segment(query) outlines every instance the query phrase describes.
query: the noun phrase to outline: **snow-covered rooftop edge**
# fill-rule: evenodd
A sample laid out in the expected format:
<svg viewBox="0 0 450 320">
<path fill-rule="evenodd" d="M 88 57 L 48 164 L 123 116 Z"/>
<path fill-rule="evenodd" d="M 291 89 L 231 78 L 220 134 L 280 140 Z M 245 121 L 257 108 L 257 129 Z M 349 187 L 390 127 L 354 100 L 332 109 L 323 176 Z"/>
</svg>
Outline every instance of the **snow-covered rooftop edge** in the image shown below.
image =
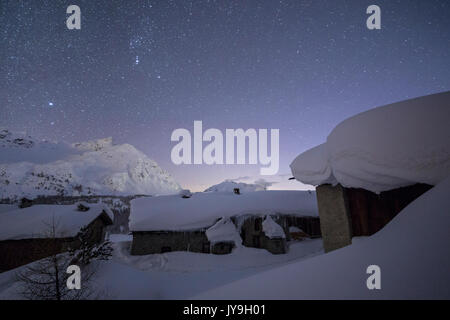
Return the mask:
<svg viewBox="0 0 450 320">
<path fill-rule="evenodd" d="M 299 155 L 290 165 L 293 175 L 301 182 L 314 185 L 339 183 L 345 187 L 363 188 L 377 193 L 417 183 L 426 183 L 432 185 L 436 185 L 450 174 L 450 92 L 445 92 L 394 103 L 369 110 L 352 117 L 342 122 L 334 128 L 327 138 L 326 142 Z"/>
<path fill-rule="evenodd" d="M 79 203 L 74 205 L 35 205 L 27 208 L 14 210 L 0 214 L 0 241 L 39 238 L 47 238 L 54 224 L 55 228 L 56 237 L 74 237 L 80 230 L 80 229 L 87 226 L 100 215 L 104 213 L 113 221 L 114 216 L 110 209 L 104 204 L 81 203 L 90 209 L 84 212 L 76 210 Z"/>
<path fill-rule="evenodd" d="M 241 216 L 249 214 L 262 215 L 288 214 L 302 216 L 318 216 L 317 202 L 315 192 L 301 191 L 258 191 L 237 195 L 230 193 L 215 192 L 211 193 L 195 193 L 191 198 L 185 199 L 178 195 L 152 197 L 135 199 L 131 201 L 130 226 L 130 231 L 182 231 L 193 230 L 211 227 L 220 218 L 226 219 L 236 216 Z"/>
</svg>

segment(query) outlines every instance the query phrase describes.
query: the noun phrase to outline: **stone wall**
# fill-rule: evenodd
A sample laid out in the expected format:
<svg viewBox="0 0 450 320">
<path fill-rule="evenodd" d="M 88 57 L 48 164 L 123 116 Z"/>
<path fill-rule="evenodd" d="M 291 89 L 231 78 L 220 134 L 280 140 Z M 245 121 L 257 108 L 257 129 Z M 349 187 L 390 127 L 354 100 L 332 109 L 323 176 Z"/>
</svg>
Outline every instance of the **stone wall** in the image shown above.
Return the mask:
<svg viewBox="0 0 450 320">
<path fill-rule="evenodd" d="M 312 238 L 319 238 L 322 236 L 321 233 L 320 218 L 318 217 L 305 216 L 303 217 L 295 216 L 285 216 L 286 222 L 285 233 L 288 235 L 289 233 L 289 227 L 294 226 L 299 228 L 302 230 Z M 289 235 L 287 240 L 290 240 Z"/>
</svg>

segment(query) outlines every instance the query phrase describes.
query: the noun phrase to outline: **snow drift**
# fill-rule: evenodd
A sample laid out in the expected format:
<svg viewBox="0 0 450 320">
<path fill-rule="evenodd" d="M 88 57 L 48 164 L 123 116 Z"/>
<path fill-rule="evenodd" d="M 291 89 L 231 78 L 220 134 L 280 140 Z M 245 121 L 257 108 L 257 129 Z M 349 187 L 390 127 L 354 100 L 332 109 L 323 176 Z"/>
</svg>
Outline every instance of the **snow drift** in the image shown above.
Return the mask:
<svg viewBox="0 0 450 320">
<path fill-rule="evenodd" d="M 435 185 L 450 174 L 450 91 L 404 101 L 380 107 L 361 113 L 342 122 L 328 136 L 326 143 L 322 144 L 299 155 L 291 164 L 291 170 L 296 179 L 304 183 L 315 185 L 327 183 L 335 184 L 339 183 L 345 187 L 363 188 L 377 193 L 417 183 L 423 183 Z"/>
<path fill-rule="evenodd" d="M 114 145 L 111 138 L 69 145 L 68 144 L 34 140 L 29 136 L 12 133 L 3 129 L 0 133 L 0 198 L 17 199 L 21 197 L 33 198 L 40 195 L 61 195 L 68 196 L 91 195 L 129 195 L 144 194 L 148 195 L 176 193 L 180 190 L 179 186 L 168 173 L 160 168 L 156 163 L 130 144 Z"/>
<path fill-rule="evenodd" d="M 383 229 L 371 237 L 359 239 L 352 245 L 306 260 L 289 264 L 213 289 L 195 297 L 201 299 L 450 299 L 450 233 L 450 199 L 449 195 L 450 185 L 450 178 L 448 178 L 414 201 L 400 213 Z M 378 265 L 381 269 L 381 290 L 369 290 L 366 285 L 366 281 L 369 276 L 366 272 L 369 265 Z"/>
</svg>

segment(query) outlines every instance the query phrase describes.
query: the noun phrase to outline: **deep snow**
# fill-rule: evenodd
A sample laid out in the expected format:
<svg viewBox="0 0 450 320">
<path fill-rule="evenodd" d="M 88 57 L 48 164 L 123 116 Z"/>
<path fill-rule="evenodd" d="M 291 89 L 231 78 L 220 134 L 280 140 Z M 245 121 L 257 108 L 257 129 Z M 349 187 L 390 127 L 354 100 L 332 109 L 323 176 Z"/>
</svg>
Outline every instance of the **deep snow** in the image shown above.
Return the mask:
<svg viewBox="0 0 450 320">
<path fill-rule="evenodd" d="M 377 233 L 370 237 L 360 239 L 351 245 L 307 260 L 293 263 L 264 272 L 211 290 L 194 297 L 200 299 L 450 299 L 450 196 L 450 178 L 448 178 L 424 194 L 405 208 L 387 225 Z M 366 270 L 369 265 L 378 265 L 381 269 L 381 290 L 368 290 L 366 284 L 367 277 Z"/>
<path fill-rule="evenodd" d="M 168 173 L 160 168 L 156 162 L 148 158 L 145 154 L 128 144 L 114 145 L 111 139 L 103 139 L 70 145 L 62 143 L 55 143 L 43 141 L 37 141 L 26 135 L 13 133 L 3 129 L 0 133 L 0 199 L 26 197 L 33 198 L 40 195 L 63 195 L 68 196 L 91 195 L 148 195 L 171 194 L 179 192 L 180 187 Z"/>
<path fill-rule="evenodd" d="M 211 227 L 220 218 L 226 218 L 250 214 L 266 215 L 271 214 L 290 214 L 302 216 L 318 216 L 318 211 L 315 193 L 304 191 L 258 191 L 237 195 L 226 192 L 194 193 L 191 198 L 185 199 L 178 195 L 163 196 L 135 199 L 131 201 L 130 231 L 188 230 Z"/>
<path fill-rule="evenodd" d="M 113 214 L 108 207 L 102 204 L 92 204 L 82 203 L 90 209 L 87 212 L 77 211 L 77 204 L 73 205 L 35 205 L 27 208 L 21 209 L 10 210 L 6 212 L 0 213 L 0 241 L 5 240 L 30 239 L 33 238 L 43 238 L 52 236 L 50 233 L 54 225 L 57 237 L 70 237 L 74 236 L 79 232 L 81 228 L 86 226 L 96 218 L 104 211 L 113 220 Z"/>
</svg>

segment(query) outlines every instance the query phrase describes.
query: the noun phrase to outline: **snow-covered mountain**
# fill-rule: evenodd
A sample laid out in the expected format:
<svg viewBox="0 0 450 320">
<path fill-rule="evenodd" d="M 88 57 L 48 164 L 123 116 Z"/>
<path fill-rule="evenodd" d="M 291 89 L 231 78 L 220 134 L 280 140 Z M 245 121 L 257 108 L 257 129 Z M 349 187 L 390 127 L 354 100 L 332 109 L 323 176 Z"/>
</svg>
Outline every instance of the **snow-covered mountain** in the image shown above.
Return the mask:
<svg viewBox="0 0 450 320">
<path fill-rule="evenodd" d="M 91 195 L 129 195 L 144 194 L 149 195 L 178 193 L 181 188 L 167 172 L 160 168 L 156 162 L 148 158 L 145 154 L 128 144 L 114 145 L 111 138 L 73 144 L 68 144 L 59 142 L 39 141 L 23 133 L 16 133 L 3 129 L 0 133 L 0 199 L 16 199 L 24 196 L 33 198 L 39 195 L 61 195 L 68 196 Z"/>
<path fill-rule="evenodd" d="M 353 238 L 353 244 L 337 250 L 301 261 L 294 261 L 283 266 L 273 268 L 212 289 L 190 298 L 191 299 L 291 299 L 414 299 L 450 299 L 450 255 L 446 254 L 450 251 L 450 217 L 449 213 L 450 201 L 449 195 L 450 185 L 450 177 L 447 178 L 404 208 L 390 223 L 377 233 L 369 237 Z M 381 268 L 381 290 L 369 290 L 366 284 L 370 278 L 366 271 L 373 263 Z"/>
</svg>

